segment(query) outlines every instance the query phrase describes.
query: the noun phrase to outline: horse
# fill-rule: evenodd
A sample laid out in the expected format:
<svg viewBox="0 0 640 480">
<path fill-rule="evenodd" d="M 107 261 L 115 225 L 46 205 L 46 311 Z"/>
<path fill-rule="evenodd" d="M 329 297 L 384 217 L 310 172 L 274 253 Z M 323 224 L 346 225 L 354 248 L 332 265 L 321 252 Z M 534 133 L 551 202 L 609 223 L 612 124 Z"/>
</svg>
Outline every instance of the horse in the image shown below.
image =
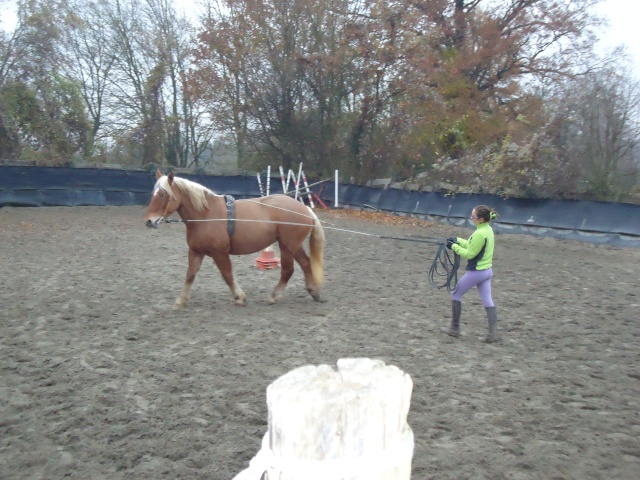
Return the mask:
<svg viewBox="0 0 640 480">
<path fill-rule="evenodd" d="M 294 259 L 300 266 L 304 274 L 307 291 L 315 301 L 320 301 L 320 287 L 323 281 L 323 254 L 325 237 L 321 222 L 311 208 L 288 196 L 280 194 L 251 199 L 235 200 L 231 197 L 217 194 L 196 182 L 174 176 L 172 171 L 166 176 L 158 169 L 151 199 L 144 216 L 145 226 L 155 229 L 176 211 L 186 226 L 186 239 L 188 247 L 188 267 L 184 286 L 174 305 L 174 309 L 183 309 L 189 301 L 191 287 L 206 255 L 213 259 L 232 294 L 234 304 L 241 306 L 246 305 L 246 295 L 234 279 L 230 255 L 244 255 L 256 253 L 277 242 L 281 256 L 281 273 L 279 282 L 266 301 L 271 305 L 282 297 L 285 288 L 294 271 Z M 309 235 L 309 256 L 305 251 L 302 244 Z"/>
</svg>

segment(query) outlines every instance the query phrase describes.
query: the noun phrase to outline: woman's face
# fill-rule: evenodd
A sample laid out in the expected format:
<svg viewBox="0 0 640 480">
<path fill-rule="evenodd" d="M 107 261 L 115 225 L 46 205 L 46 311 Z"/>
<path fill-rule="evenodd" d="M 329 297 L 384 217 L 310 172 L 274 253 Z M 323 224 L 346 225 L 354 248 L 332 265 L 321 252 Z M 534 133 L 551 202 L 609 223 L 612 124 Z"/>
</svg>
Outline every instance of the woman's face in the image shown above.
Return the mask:
<svg viewBox="0 0 640 480">
<path fill-rule="evenodd" d="M 477 217 L 477 214 L 476 209 L 473 209 L 471 213 L 470 219 L 474 225 L 477 225 L 483 222 L 483 220 L 482 219 Z"/>
</svg>

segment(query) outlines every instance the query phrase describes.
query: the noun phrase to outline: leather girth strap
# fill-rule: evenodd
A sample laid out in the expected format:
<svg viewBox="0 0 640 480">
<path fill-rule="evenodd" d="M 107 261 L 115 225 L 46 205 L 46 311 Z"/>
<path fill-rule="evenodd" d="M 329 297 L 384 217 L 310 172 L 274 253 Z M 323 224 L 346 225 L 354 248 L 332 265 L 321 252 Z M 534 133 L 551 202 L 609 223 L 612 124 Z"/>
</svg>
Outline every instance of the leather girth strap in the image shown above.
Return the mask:
<svg viewBox="0 0 640 480">
<path fill-rule="evenodd" d="M 235 200 L 233 196 L 224 194 L 227 211 L 227 220 L 228 218 L 227 226 L 227 230 L 230 238 L 233 236 L 235 227 Z"/>
</svg>

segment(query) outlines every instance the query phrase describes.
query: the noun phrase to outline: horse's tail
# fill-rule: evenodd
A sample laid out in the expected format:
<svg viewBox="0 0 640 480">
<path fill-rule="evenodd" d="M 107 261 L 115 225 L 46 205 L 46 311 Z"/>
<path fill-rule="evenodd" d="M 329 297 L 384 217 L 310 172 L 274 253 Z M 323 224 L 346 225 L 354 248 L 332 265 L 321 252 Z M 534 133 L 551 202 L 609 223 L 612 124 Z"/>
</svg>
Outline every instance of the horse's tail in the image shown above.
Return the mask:
<svg viewBox="0 0 640 480">
<path fill-rule="evenodd" d="M 311 231 L 309 242 L 310 254 L 311 270 L 314 283 L 316 286 L 320 286 L 323 282 L 324 275 L 323 272 L 323 255 L 325 235 L 320 221 L 313 211 L 310 207 L 309 209 L 314 220 L 314 225 Z"/>
</svg>

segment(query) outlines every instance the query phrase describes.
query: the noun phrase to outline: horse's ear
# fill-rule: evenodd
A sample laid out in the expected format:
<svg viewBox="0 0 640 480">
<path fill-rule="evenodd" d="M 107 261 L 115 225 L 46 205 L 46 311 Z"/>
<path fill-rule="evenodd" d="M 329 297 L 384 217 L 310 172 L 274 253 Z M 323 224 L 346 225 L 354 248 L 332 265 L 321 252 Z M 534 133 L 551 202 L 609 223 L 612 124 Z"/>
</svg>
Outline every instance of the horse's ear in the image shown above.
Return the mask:
<svg viewBox="0 0 640 480">
<path fill-rule="evenodd" d="M 163 174 L 158 168 L 156 171 L 155 177 L 156 175 L 156 180 L 160 179 L 163 175 Z"/>
<path fill-rule="evenodd" d="M 174 173 L 172 170 L 168 175 L 168 181 L 169 185 L 172 185 L 173 183 L 174 177 Z"/>
</svg>

